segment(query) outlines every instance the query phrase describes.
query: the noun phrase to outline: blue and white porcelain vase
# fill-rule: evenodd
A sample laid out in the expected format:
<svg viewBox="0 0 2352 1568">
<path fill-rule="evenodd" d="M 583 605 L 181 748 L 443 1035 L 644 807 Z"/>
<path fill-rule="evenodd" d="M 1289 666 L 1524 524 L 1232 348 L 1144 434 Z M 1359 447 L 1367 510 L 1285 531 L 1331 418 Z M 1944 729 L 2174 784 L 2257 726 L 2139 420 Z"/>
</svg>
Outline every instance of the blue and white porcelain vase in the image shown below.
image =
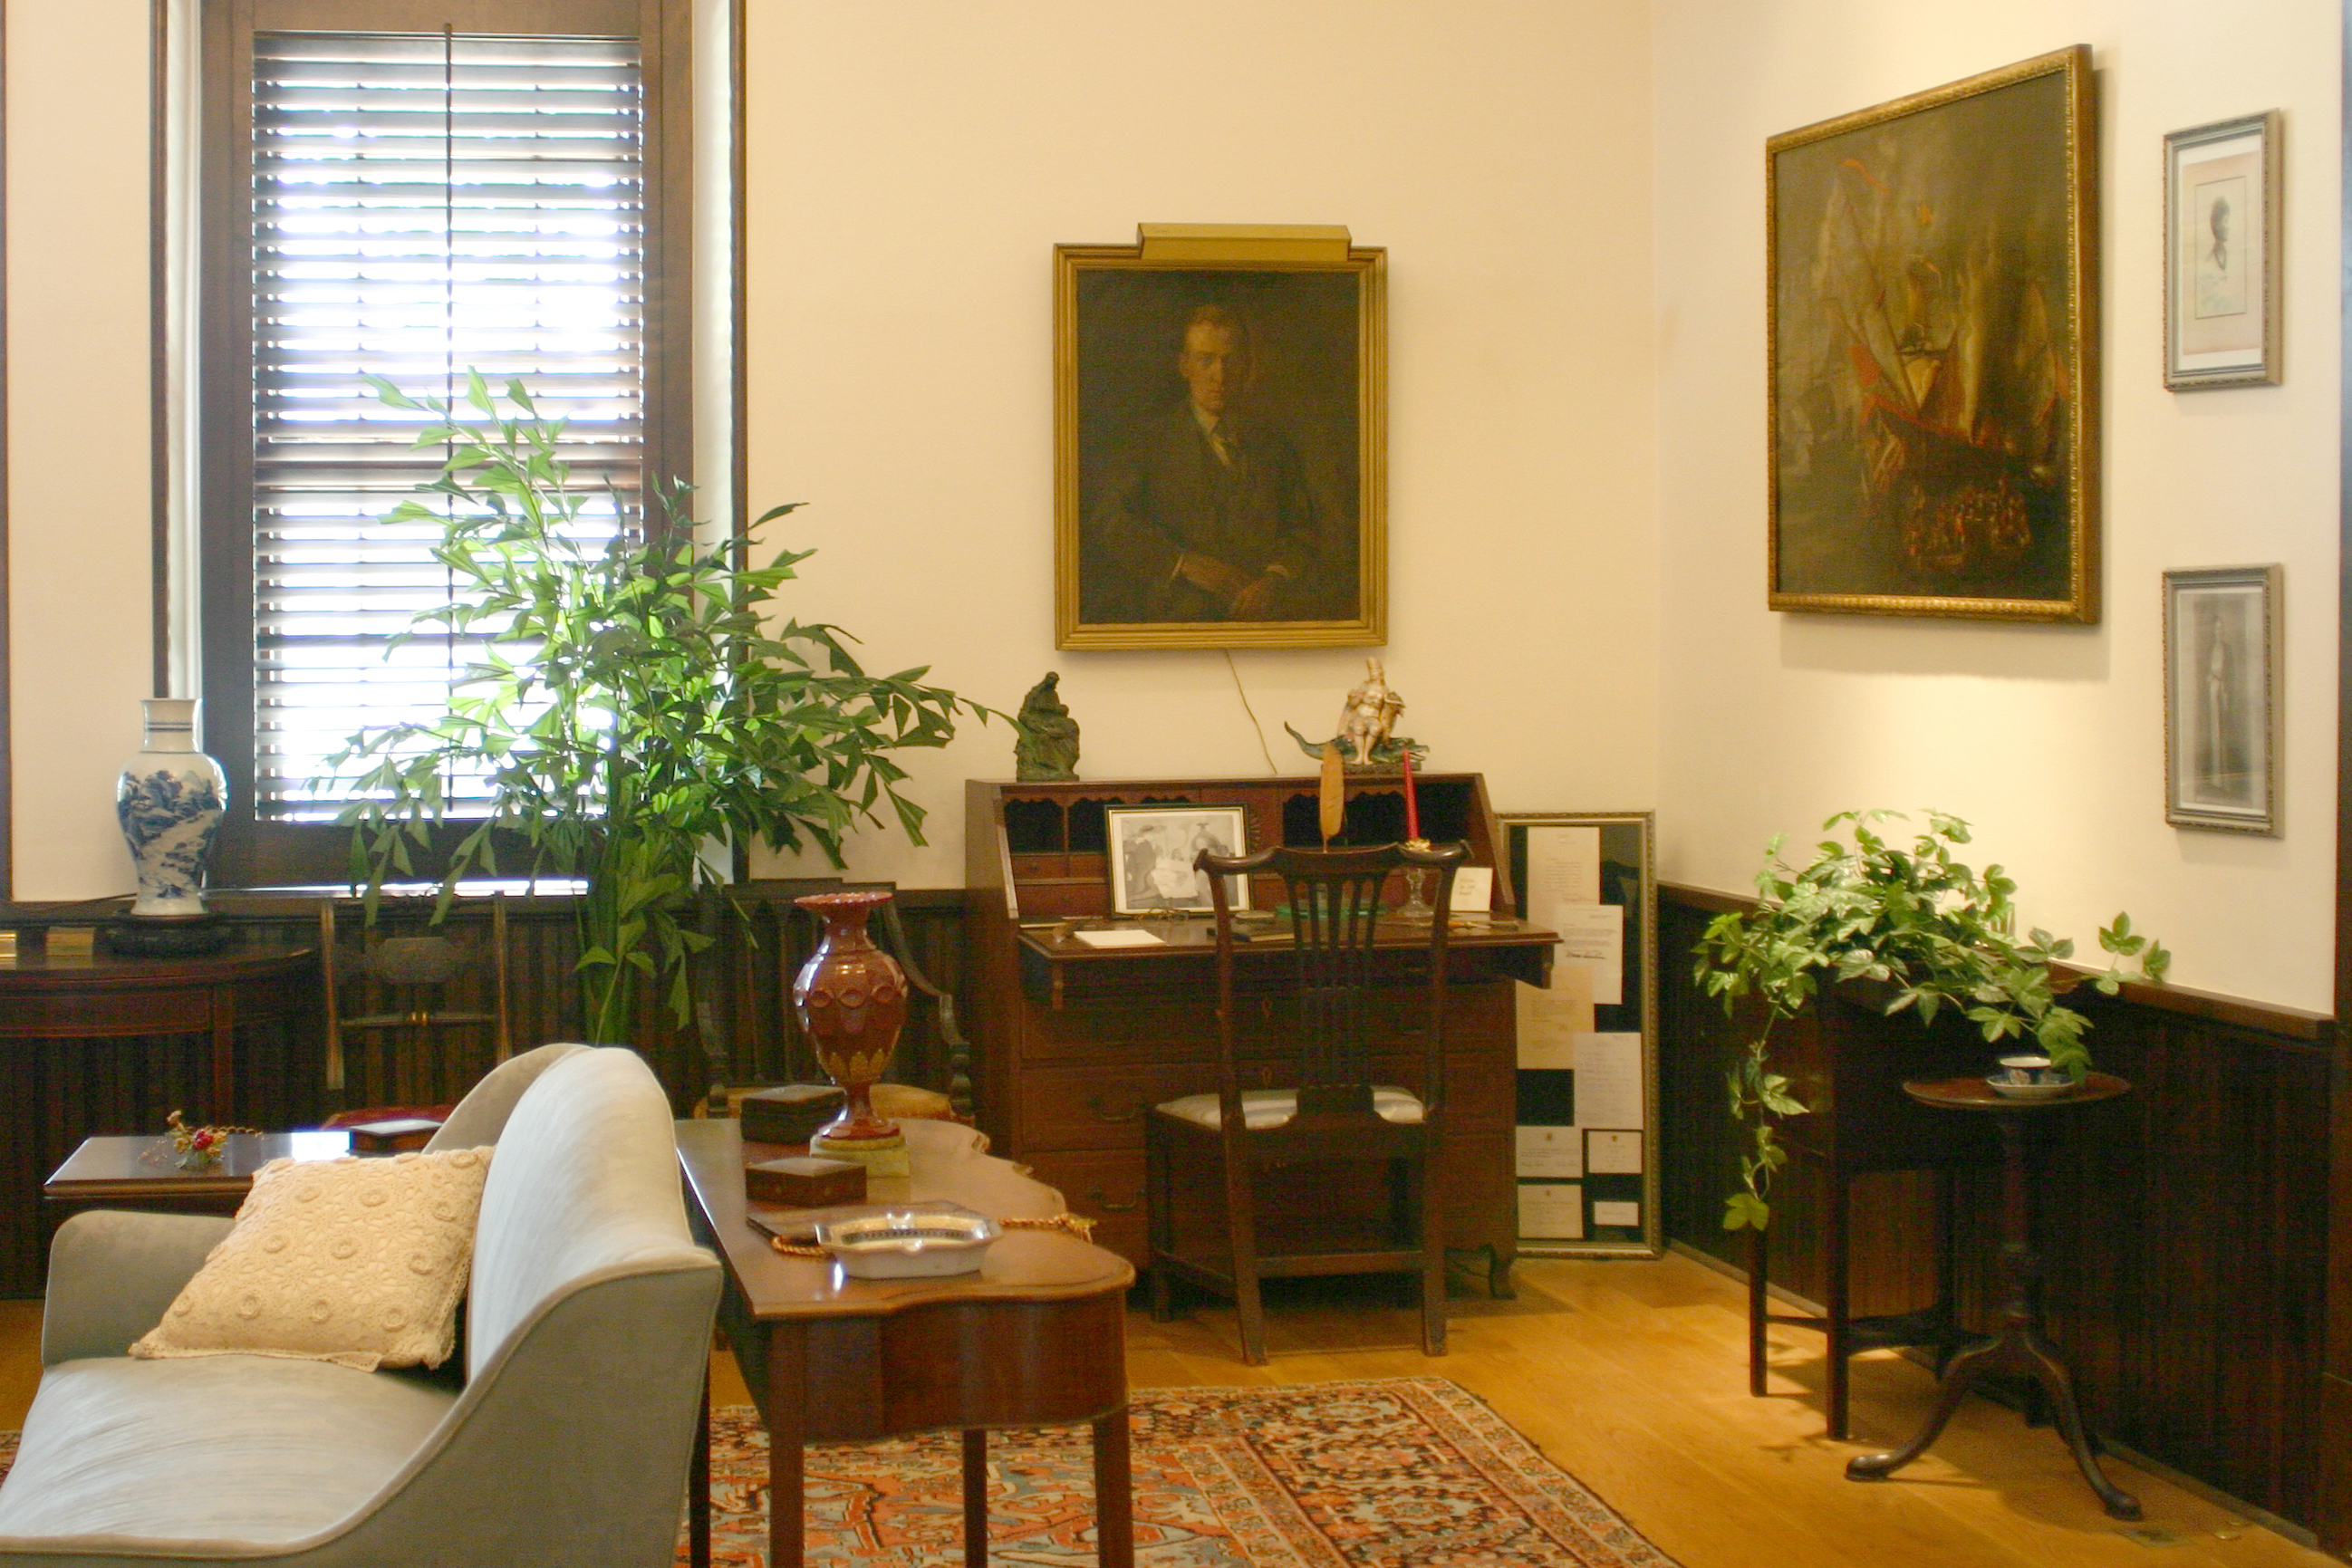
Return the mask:
<svg viewBox="0 0 2352 1568">
<path fill-rule="evenodd" d="M 123 768 L 117 786 L 117 813 L 135 866 L 140 894 L 130 913 L 139 918 L 192 918 L 206 914 L 203 890 L 206 859 L 227 800 L 226 779 L 218 763 L 198 749 L 199 699 L 146 699 L 144 747 Z"/>
</svg>

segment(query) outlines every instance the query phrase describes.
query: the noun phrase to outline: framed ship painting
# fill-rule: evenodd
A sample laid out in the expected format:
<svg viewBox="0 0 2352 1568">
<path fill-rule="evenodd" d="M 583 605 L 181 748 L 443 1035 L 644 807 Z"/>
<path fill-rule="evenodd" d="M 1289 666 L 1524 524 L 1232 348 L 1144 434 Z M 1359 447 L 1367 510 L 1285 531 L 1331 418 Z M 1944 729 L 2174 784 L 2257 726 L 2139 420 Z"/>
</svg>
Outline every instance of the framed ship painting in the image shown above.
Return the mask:
<svg viewBox="0 0 2352 1568">
<path fill-rule="evenodd" d="M 2098 620 L 2095 190 L 2093 77 L 2088 47 L 2078 46 L 1776 137 L 1768 143 L 1770 503 L 1769 605 L 1775 610 L 2092 623 Z"/>
</svg>

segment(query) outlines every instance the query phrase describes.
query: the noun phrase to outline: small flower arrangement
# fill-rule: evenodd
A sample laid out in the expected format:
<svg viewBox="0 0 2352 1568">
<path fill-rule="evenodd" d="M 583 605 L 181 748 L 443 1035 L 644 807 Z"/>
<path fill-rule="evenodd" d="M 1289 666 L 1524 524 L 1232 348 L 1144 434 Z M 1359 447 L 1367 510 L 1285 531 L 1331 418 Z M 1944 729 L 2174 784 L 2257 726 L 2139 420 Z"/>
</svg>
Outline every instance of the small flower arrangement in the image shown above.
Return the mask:
<svg viewBox="0 0 2352 1568">
<path fill-rule="evenodd" d="M 219 1162 L 228 1136 L 234 1134 L 258 1132 L 253 1128 L 206 1124 L 191 1127 L 184 1122 L 183 1111 L 175 1109 L 167 1117 L 167 1130 L 183 1168 L 198 1169 L 208 1167 Z"/>
</svg>

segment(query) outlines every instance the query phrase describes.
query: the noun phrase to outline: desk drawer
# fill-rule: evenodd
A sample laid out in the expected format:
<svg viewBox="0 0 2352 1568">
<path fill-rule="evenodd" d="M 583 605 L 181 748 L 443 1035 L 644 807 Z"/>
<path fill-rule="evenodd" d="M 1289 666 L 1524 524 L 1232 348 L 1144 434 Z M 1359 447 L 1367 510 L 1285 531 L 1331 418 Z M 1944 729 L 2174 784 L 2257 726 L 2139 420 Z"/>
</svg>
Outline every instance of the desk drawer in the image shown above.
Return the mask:
<svg viewBox="0 0 2352 1568">
<path fill-rule="evenodd" d="M 1096 1221 L 1094 1242 L 1123 1256 L 1140 1268 L 1148 1263 L 1147 1217 L 1145 1204 L 1145 1161 L 1139 1145 L 1133 1152 L 1055 1153 L 1019 1155 L 1020 1162 L 1030 1166 L 1034 1178 L 1059 1190 L 1069 1211 Z"/>
<path fill-rule="evenodd" d="M 1076 1005 L 1058 1009 L 1027 1004 L 1022 1051 L 1024 1060 L 1151 1064 L 1214 1061 L 1218 1046 L 1213 996 L 1129 1001 L 1116 1005 Z"/>
<path fill-rule="evenodd" d="M 1038 1068 L 1024 1075 L 1021 1087 L 1022 1107 L 1020 1118 L 1022 1157 L 1042 1151 L 1099 1149 L 1141 1150 L 1143 1144 L 1143 1118 L 1150 1106 L 1181 1095 L 1216 1089 L 1218 1069 L 1210 1061 L 1181 1065 Z"/>
</svg>

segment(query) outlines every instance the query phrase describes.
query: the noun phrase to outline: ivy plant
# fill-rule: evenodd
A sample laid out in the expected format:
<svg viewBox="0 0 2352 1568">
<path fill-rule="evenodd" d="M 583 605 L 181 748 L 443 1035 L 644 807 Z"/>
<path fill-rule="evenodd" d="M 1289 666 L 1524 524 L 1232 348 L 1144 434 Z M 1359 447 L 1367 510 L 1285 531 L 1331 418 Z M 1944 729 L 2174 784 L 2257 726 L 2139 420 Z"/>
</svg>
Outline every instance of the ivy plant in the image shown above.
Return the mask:
<svg viewBox="0 0 2352 1568">
<path fill-rule="evenodd" d="M 1755 883 L 1761 897 L 1752 912 L 1718 915 L 1697 945 L 1696 982 L 1731 1014 L 1751 995 L 1762 1004 L 1762 1021 L 1727 1076 L 1730 1113 L 1746 1134 L 1740 1188 L 1727 1198 L 1726 1229 L 1768 1226 L 1771 1180 L 1788 1157 L 1775 1133 L 1779 1120 L 1806 1112 L 1769 1054 L 1773 1028 L 1799 1012 L 1822 984 L 1866 977 L 1893 986 L 1887 1014 L 1912 1010 L 1926 1026 L 1950 1009 L 1977 1027 L 1988 1043 L 2028 1039 L 2077 1082 L 2089 1068 L 2088 1018 L 2058 999 L 2074 977 L 2060 977 L 2053 967 L 2073 956 L 2074 943 L 2035 927 L 2021 940 L 2014 935 L 2016 885 L 1996 863 L 1979 874 L 1952 855 L 1971 840 L 1966 821 L 1935 810 L 1906 845 L 1877 826 L 1904 813 L 1875 810 L 1841 812 L 1822 823 L 1824 833 L 1849 835 L 1822 840 L 1811 862 L 1798 870 L 1780 858 L 1784 839 L 1774 838 Z M 2118 961 L 2133 958 L 2142 977 L 2160 983 L 2171 956 L 2121 913 L 2098 936 L 2111 964 L 2083 981 L 2111 996 L 2126 977 Z"/>
<path fill-rule="evenodd" d="M 652 517 L 624 517 L 617 530 L 583 520 L 591 492 L 574 486 L 559 452 L 565 422 L 543 418 L 519 381 L 496 398 L 478 373 L 468 373 L 462 408 L 366 378 L 383 402 L 431 415 L 416 444 L 449 451 L 439 478 L 418 488 L 447 499 L 404 501 L 390 518 L 439 524 L 435 556 L 452 580 L 450 601 L 419 614 L 394 644 L 425 634 L 485 639 L 485 652 L 452 683 L 445 714 L 356 734 L 331 764 L 357 800 L 340 819 L 353 829 L 352 875 L 373 904 L 387 879 L 414 875 L 414 857 L 449 812 L 451 780 L 465 777 L 488 805 L 467 820 L 446 862 L 435 917 L 446 913 L 461 878 L 496 873 L 501 835 L 527 845 L 531 873 L 581 875 L 579 969 L 590 1040 L 625 1040 L 640 984 L 657 986 L 681 1027 L 692 1019 L 691 956 L 715 940 L 694 923 L 690 894 L 720 882 L 705 852 L 716 843 L 761 841 L 781 851 L 813 844 L 838 869 L 844 837 L 861 821 L 897 825 L 919 844 L 925 810 L 898 790 L 907 775 L 891 753 L 947 744 L 960 709 L 986 720 L 992 711 L 924 681 L 924 666 L 877 677 L 862 671 L 838 626 L 781 617 L 773 601 L 811 551 L 779 551 L 766 566 L 751 566 L 749 540 L 698 544 L 684 485 L 654 486 Z M 772 508 L 755 528 L 795 508 Z"/>
</svg>

